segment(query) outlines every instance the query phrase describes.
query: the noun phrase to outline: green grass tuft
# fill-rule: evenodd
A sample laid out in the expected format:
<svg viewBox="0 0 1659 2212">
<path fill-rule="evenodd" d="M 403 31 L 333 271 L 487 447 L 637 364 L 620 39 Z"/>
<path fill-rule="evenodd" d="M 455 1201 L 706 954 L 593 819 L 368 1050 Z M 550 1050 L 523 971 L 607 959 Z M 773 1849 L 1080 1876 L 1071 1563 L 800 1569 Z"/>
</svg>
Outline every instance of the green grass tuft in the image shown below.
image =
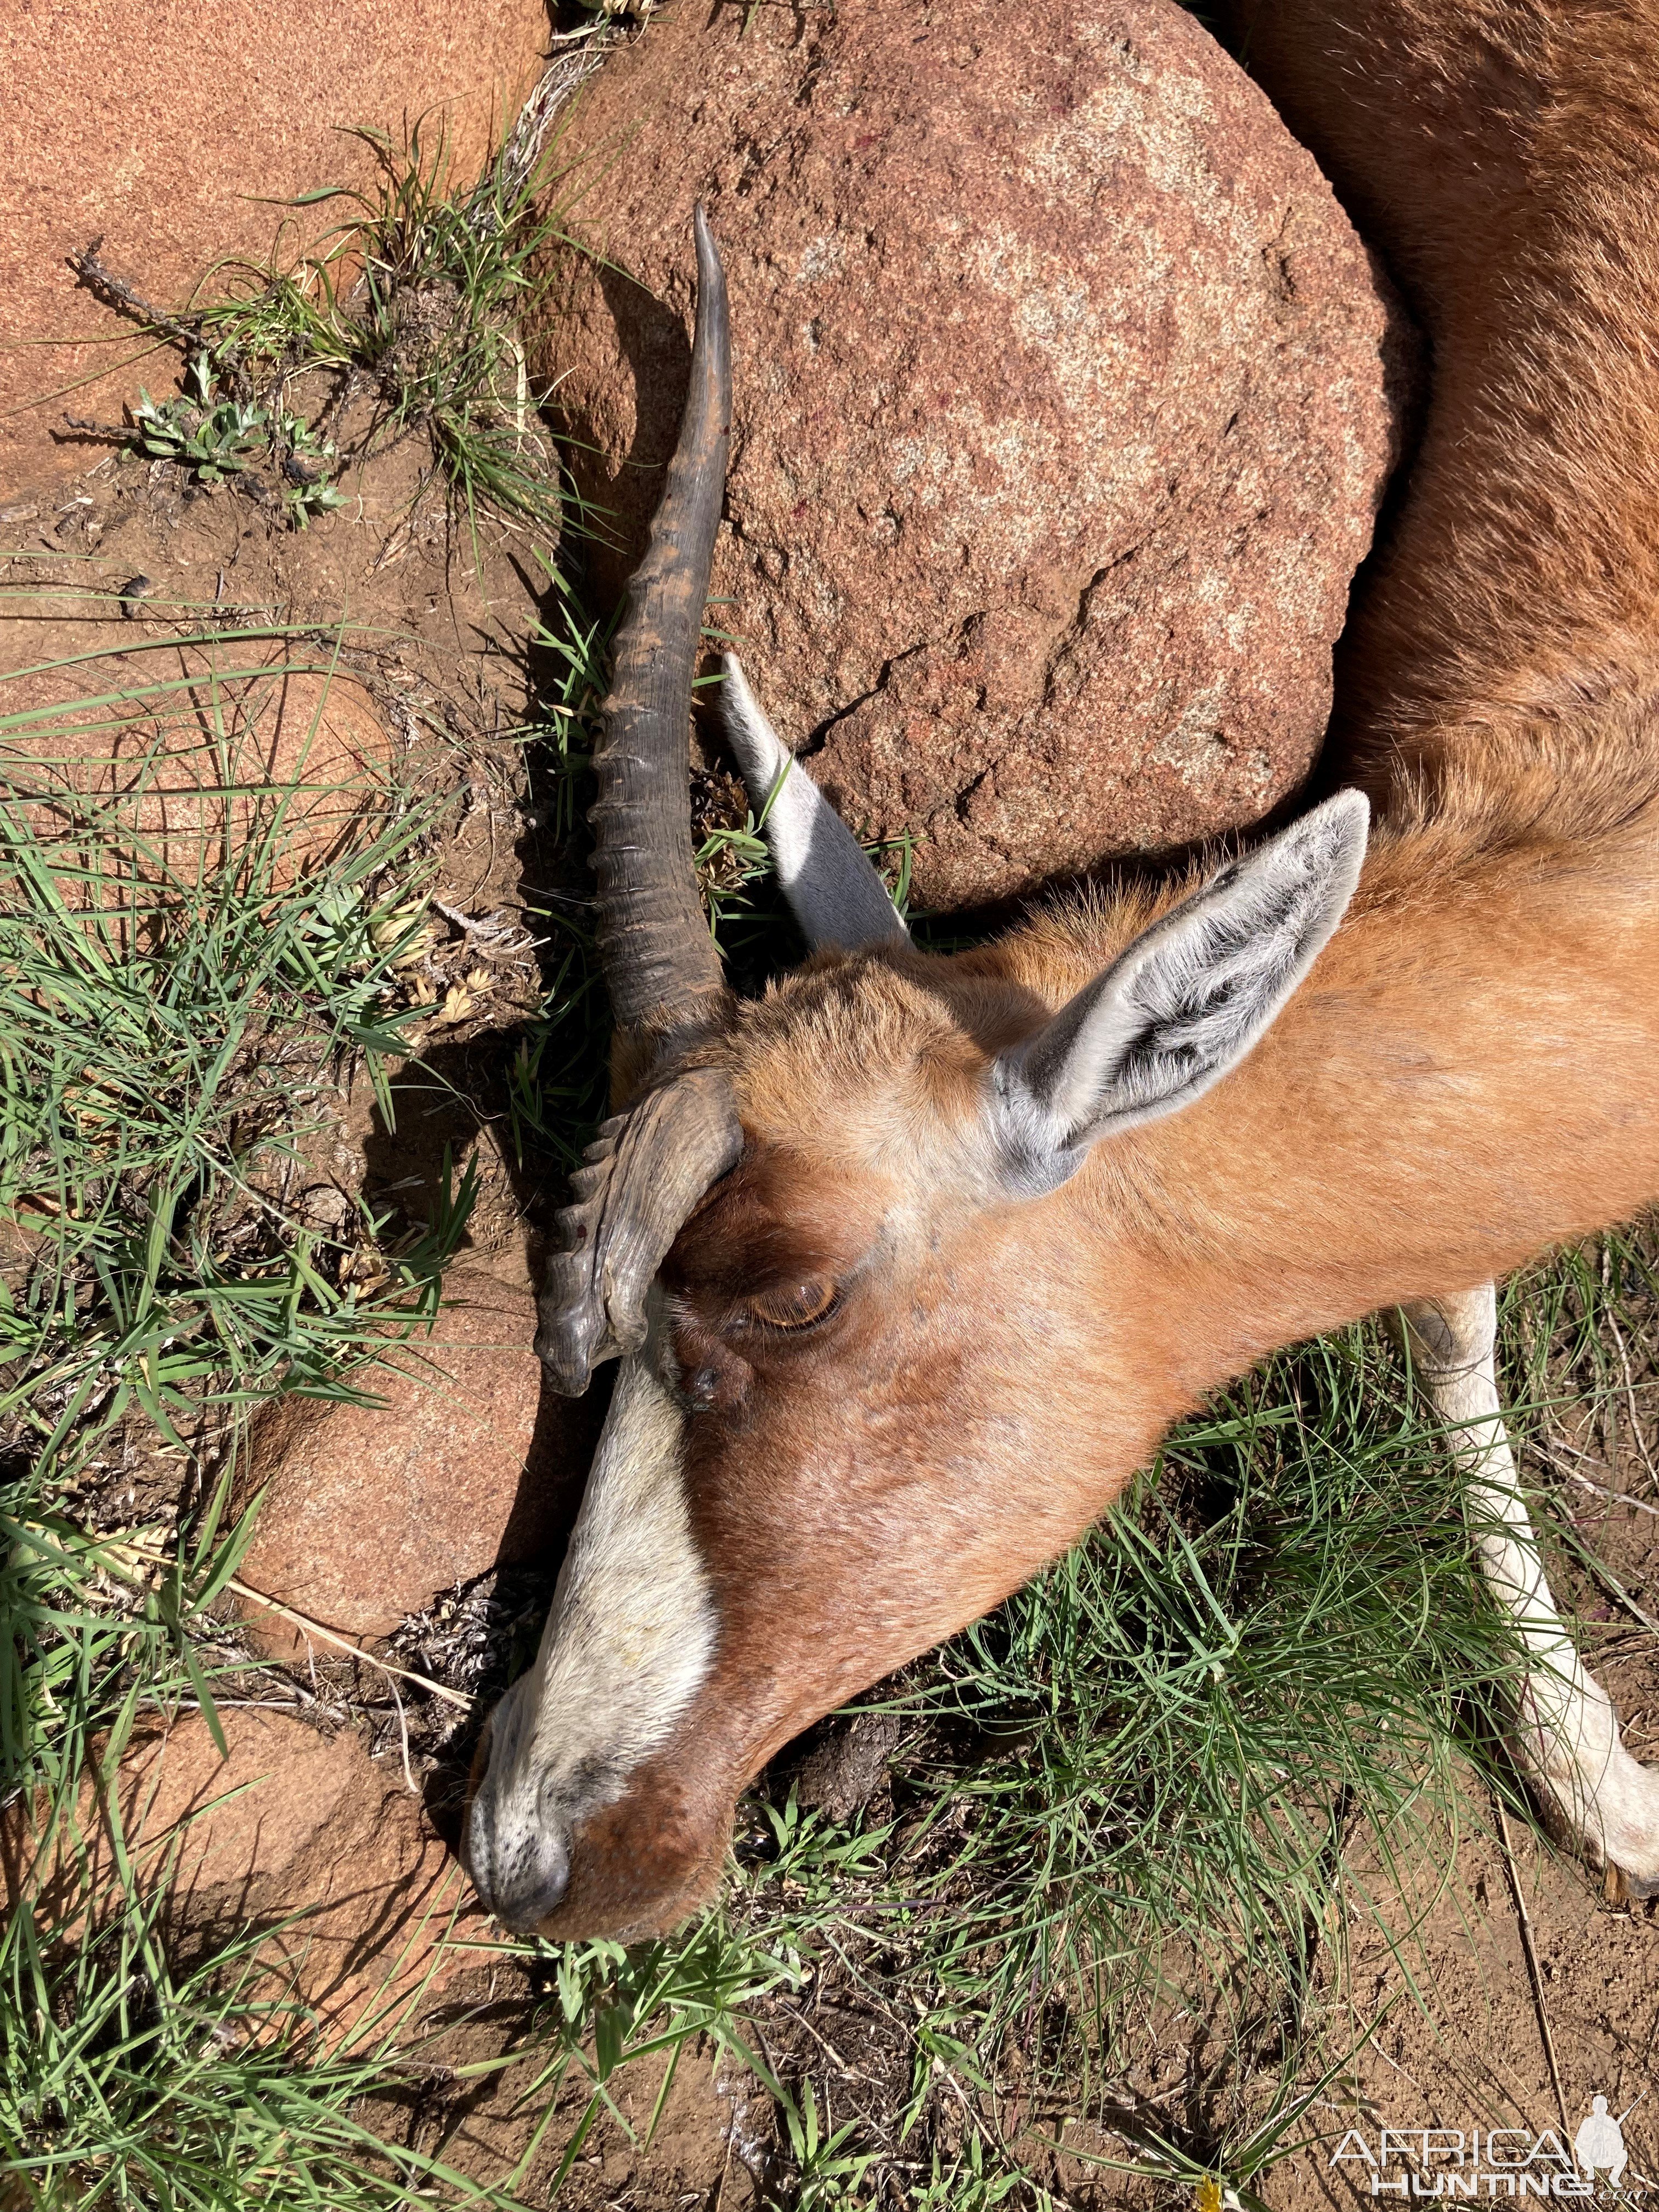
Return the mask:
<svg viewBox="0 0 1659 2212">
<path fill-rule="evenodd" d="M 288 775 L 269 780 L 270 730 L 285 683 L 237 667 L 0 717 L 0 1206 L 8 1240 L 0 1285 L 0 1445 L 12 1468 L 0 1502 L 0 1600 L 10 1632 L 0 1653 L 0 1750 L 14 1782 L 42 1759 L 62 1782 L 91 1728 L 107 1723 L 133 1673 L 193 1681 L 188 1622 L 222 1588 L 246 1534 L 221 1529 L 224 1486 L 198 1481 L 190 1533 L 163 1532 L 173 1564 L 165 1575 L 135 1574 L 67 1508 L 76 1483 L 133 1424 L 175 1458 L 175 1480 L 230 1448 L 249 1408 L 283 1389 L 334 1395 L 361 1389 L 352 1372 L 433 1319 L 471 1197 L 465 1181 L 424 1230 L 404 1233 L 360 1200 L 342 1223 L 319 1228 L 301 1210 L 305 1149 L 349 1065 L 365 1066 L 389 1123 L 391 1068 L 409 1049 L 402 1031 L 422 1010 L 405 956 L 420 938 L 431 805 L 305 773 L 333 665 L 316 659 L 317 711 Z M 283 680 L 310 665 L 290 651 Z"/>
<path fill-rule="evenodd" d="M 80 1921 L 88 1899 L 77 1894 L 42 1918 L 27 1901 L 15 1908 L 0 1940 L 0 2157 L 8 2206 L 57 2212 L 224 2212 L 250 2205 L 331 2212 L 390 2212 L 418 2202 L 510 2208 L 510 2193 L 469 2181 L 441 2158 L 391 2142 L 363 2117 L 364 2100 L 419 2084 L 419 2051 L 398 2046 L 417 1992 L 348 2046 L 323 2046 L 307 2011 L 256 1957 L 257 1938 L 235 1938 L 194 1969 L 175 1970 L 163 1936 L 167 1887 L 131 1890 L 119 1909 L 88 1935 Z"/>
<path fill-rule="evenodd" d="M 156 339 L 185 353 L 180 392 L 159 401 L 143 392 L 125 431 L 74 424 L 173 464 L 207 486 L 244 471 L 256 454 L 273 465 L 290 520 L 297 526 L 343 501 L 335 432 L 356 399 L 369 401 L 372 419 L 349 459 L 366 459 L 413 435 L 426 439 L 435 470 L 473 526 L 489 510 L 556 539 L 566 517 L 557 471 L 537 412 L 544 395 L 532 386 L 520 328 L 542 293 L 546 252 L 562 234 L 552 202 L 557 144 L 511 137 L 476 182 L 458 181 L 442 122 L 422 117 L 399 143 L 365 127 L 349 131 L 371 153 L 375 179 L 368 189 L 322 188 L 292 204 L 296 212 L 332 203 L 341 219 L 295 252 L 286 222 L 268 264 L 220 263 L 204 282 L 196 303 L 173 311 L 145 301 L 90 248 L 75 262 L 82 281 Z M 323 379 L 307 415 L 292 404 L 290 389 L 303 379 Z"/>
</svg>

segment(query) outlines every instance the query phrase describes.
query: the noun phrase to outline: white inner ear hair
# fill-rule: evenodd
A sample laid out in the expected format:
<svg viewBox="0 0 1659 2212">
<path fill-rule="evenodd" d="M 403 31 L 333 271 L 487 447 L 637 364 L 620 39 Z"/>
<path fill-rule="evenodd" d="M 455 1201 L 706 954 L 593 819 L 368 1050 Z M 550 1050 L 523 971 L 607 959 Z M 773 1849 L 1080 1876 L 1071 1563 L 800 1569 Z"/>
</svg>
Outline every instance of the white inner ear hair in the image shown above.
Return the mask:
<svg viewBox="0 0 1659 2212">
<path fill-rule="evenodd" d="M 1585 1669 L 1559 1616 L 1545 1575 L 1504 1424 L 1495 1376 L 1496 1291 L 1491 1284 L 1468 1293 L 1427 1301 L 1404 1310 L 1405 1331 L 1415 1370 L 1439 1415 L 1455 1430 L 1450 1443 L 1461 1463 L 1478 1478 L 1469 1495 L 1480 1559 L 1494 1597 L 1513 1620 L 1526 1650 L 1530 1668 L 1517 1692 L 1517 1753 L 1537 1793 L 1599 1863 L 1616 1865 L 1644 1891 L 1659 1881 L 1659 1770 L 1638 1762 L 1623 1745 L 1610 1698 Z"/>
<path fill-rule="evenodd" d="M 1001 1057 L 992 1073 L 993 1109 L 1008 1182 L 1023 1192 L 1048 1188 L 1072 1171 L 1097 1138 L 1186 1106 L 1231 1070 L 1266 1031 L 1336 928 L 1356 885 L 1364 856 L 1370 808 L 1362 793 L 1346 791 L 1325 802 L 1260 850 L 1222 869 L 1201 889 L 1152 925 L 1022 1047 Z"/>
<path fill-rule="evenodd" d="M 1195 1095 L 1194 1086 L 1237 1063 L 1265 1031 L 1337 926 L 1358 879 L 1368 810 L 1359 795 L 1346 793 L 1319 808 L 1255 854 L 1224 868 L 1188 903 L 1155 926 L 1124 963 L 1123 990 L 1108 994 L 1092 1073 L 1093 1097 L 1117 1115 L 1139 1115 L 1154 1104 Z M 1077 1097 L 1079 1118 L 1088 1117 L 1089 1100 Z"/>
</svg>

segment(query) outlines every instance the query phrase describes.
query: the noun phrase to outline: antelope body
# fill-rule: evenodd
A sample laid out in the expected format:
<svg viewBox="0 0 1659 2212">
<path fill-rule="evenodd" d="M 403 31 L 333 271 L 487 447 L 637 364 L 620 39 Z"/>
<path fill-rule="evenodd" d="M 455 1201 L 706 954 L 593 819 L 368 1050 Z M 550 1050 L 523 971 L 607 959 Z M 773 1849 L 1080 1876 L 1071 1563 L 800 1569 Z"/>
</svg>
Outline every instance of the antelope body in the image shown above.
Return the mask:
<svg viewBox="0 0 1659 2212">
<path fill-rule="evenodd" d="M 690 1911 L 718 1878 L 737 1792 L 781 1744 L 823 1712 L 993 1606 L 1099 1516 L 1175 1419 L 1267 1351 L 1381 1307 L 1403 1305 L 1414 1355 L 1492 1506 L 1480 1559 L 1538 1663 L 1517 1696 L 1516 1745 L 1548 1810 L 1639 1890 L 1659 1883 L 1659 1774 L 1631 1759 L 1554 1613 L 1504 1437 L 1492 1370 L 1492 1279 L 1557 1240 L 1626 1216 L 1659 1193 L 1659 9 L 1556 0 L 1261 0 L 1245 51 L 1407 286 L 1433 344 L 1432 403 L 1405 501 L 1343 648 L 1326 801 L 1255 853 L 1163 892 L 1086 892 L 953 959 L 916 952 L 858 848 L 781 747 L 734 665 L 724 687 L 726 722 L 813 956 L 758 1002 L 727 994 L 696 905 L 685 815 L 685 720 L 725 465 L 725 294 L 700 215 L 698 328 L 685 428 L 620 637 L 595 809 L 605 957 L 619 1024 L 618 1115 L 580 1178 L 538 1344 L 562 1388 L 620 1353 L 617 1389 L 537 1665 L 502 1700 L 481 1752 L 466 1849 L 481 1893 L 506 1921 L 554 1936 L 654 1931 Z"/>
</svg>

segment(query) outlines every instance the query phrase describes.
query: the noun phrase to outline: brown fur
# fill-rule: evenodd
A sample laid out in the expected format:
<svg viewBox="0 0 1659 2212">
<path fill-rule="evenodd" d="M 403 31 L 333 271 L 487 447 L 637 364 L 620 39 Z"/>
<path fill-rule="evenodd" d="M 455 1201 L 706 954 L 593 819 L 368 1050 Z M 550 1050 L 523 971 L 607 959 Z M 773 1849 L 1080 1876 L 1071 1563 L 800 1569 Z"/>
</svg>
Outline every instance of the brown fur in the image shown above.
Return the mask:
<svg viewBox="0 0 1659 2212">
<path fill-rule="evenodd" d="M 975 1115 L 986 1064 L 1092 976 L 1177 891 L 1079 896 L 987 949 L 947 963 L 903 953 L 817 961 L 733 1019 L 702 1054 L 732 1070 L 749 1144 L 743 1164 L 685 1228 L 665 1276 L 683 1372 L 711 1378 L 690 1433 L 692 1515 L 721 1620 L 716 1668 L 672 1741 L 577 1842 L 572 1891 L 547 1935 L 666 1926 L 713 1883 L 738 1788 L 802 1725 L 994 1604 L 1090 1523 L 1180 1414 L 1267 1350 L 1387 1304 L 1481 1283 L 1562 1237 L 1628 1214 L 1659 1191 L 1659 5 L 1401 0 L 1243 0 L 1250 59 L 1410 289 L 1434 343 L 1434 398 L 1408 495 L 1344 647 L 1333 778 L 1369 789 L 1379 823 L 1350 915 L 1276 1025 L 1237 1072 L 1187 1111 L 1099 1146 L 1081 1174 L 1046 1200 L 1012 1205 L 986 1186 Z M 797 1273 L 842 1285 L 836 1310 L 799 1336 L 755 1324 L 745 1298 Z"/>
</svg>

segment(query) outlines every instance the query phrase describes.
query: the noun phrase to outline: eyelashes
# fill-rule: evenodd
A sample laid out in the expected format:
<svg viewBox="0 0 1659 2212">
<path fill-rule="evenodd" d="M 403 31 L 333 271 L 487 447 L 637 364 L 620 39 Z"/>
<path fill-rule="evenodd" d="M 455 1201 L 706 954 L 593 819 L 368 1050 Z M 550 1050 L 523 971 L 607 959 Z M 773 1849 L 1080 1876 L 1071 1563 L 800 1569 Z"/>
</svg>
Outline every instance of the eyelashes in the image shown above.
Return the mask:
<svg viewBox="0 0 1659 2212">
<path fill-rule="evenodd" d="M 791 1332 L 808 1328 L 828 1318 L 840 1301 L 837 1285 L 818 1278 L 787 1281 L 750 1296 L 745 1303 L 750 1317 L 767 1328 Z"/>
</svg>

